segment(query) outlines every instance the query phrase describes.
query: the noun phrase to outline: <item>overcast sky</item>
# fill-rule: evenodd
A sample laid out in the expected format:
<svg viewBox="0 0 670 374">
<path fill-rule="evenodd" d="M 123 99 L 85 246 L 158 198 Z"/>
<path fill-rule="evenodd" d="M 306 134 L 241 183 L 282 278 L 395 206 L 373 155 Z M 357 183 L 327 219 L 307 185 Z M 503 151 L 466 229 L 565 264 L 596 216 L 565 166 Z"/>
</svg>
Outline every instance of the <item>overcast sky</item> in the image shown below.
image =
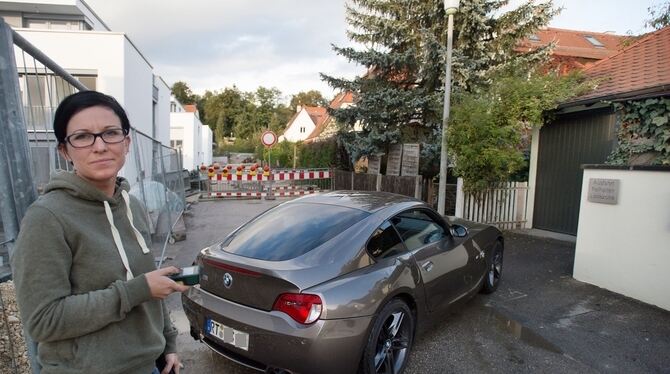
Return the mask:
<svg viewBox="0 0 670 374">
<path fill-rule="evenodd" d="M 255 90 L 259 85 L 279 88 L 287 98 L 298 92 L 313 89 L 320 90 L 328 99 L 334 94 L 333 90 L 320 80 L 319 72 L 350 78 L 364 69 L 335 54 L 330 47 L 331 43 L 341 46 L 347 45 L 344 0 L 85 0 L 113 31 L 125 32 L 154 66 L 155 73 L 161 76 L 170 85 L 179 80 L 187 82 L 194 92 L 202 93 L 206 90 L 217 90 L 234 85 L 245 91 Z M 653 4 L 659 4 L 666 0 L 554 0 L 555 6 L 565 8 L 552 22 L 550 26 L 590 31 L 640 34 L 645 31 L 644 23 L 648 16 L 647 8 Z M 522 0 L 512 0 L 511 5 L 520 4 Z"/>
</svg>

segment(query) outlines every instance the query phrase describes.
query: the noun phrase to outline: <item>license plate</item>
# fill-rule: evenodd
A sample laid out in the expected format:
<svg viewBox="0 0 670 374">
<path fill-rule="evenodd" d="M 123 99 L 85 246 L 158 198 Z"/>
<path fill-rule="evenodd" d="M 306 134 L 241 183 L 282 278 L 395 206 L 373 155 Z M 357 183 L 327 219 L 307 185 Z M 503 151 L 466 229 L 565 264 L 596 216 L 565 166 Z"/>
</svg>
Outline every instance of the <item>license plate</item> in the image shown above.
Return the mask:
<svg viewBox="0 0 670 374">
<path fill-rule="evenodd" d="M 205 329 L 207 333 L 219 339 L 225 343 L 230 344 L 238 348 L 248 351 L 249 345 L 249 337 L 247 333 L 239 331 L 210 319 L 206 319 Z"/>
</svg>

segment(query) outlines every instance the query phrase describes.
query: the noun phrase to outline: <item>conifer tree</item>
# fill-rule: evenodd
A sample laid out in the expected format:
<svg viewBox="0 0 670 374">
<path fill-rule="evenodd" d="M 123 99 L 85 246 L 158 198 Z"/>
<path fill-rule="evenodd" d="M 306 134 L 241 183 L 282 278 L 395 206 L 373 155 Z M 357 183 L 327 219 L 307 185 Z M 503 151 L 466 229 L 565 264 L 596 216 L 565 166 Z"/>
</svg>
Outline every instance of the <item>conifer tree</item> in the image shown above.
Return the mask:
<svg viewBox="0 0 670 374">
<path fill-rule="evenodd" d="M 335 52 L 366 68 L 368 73 L 351 80 L 334 77 L 322 74 L 322 78 L 335 89 L 353 91 L 356 105 L 333 111 L 333 115 L 344 128 L 339 135 L 353 162 L 361 156 L 386 151 L 389 144 L 401 142 L 418 142 L 422 144 L 422 174 L 429 176 L 437 174 L 436 157 L 439 147 L 444 89 L 444 64 L 446 53 L 447 20 L 442 0 L 352 0 L 347 6 L 348 37 L 362 47 L 355 48 L 332 46 Z M 486 88 L 493 74 L 513 66 L 535 65 L 547 56 L 546 48 L 524 54 L 514 50 L 517 41 L 548 23 L 555 12 L 551 2 L 537 4 L 531 0 L 513 10 L 501 12 L 501 8 L 507 4 L 508 0 L 461 0 L 459 11 L 455 16 L 452 85 L 454 92 L 475 92 Z M 357 122 L 362 125 L 363 131 L 356 133 L 349 131 Z"/>
</svg>

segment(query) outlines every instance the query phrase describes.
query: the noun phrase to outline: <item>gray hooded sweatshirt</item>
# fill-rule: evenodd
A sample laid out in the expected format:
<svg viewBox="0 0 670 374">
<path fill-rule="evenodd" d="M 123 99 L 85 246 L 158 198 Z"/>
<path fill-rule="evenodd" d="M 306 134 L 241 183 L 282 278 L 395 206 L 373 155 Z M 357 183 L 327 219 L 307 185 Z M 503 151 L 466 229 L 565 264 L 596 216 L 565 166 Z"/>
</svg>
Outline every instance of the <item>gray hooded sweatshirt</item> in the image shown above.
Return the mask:
<svg viewBox="0 0 670 374">
<path fill-rule="evenodd" d="M 156 358 L 162 353 L 174 353 L 177 331 L 172 324 L 163 301 L 152 298 L 144 273 L 155 270 L 153 257 L 146 244 L 149 230 L 144 212 L 138 200 L 128 195 L 129 186 L 125 179 L 117 177 L 117 185 L 113 198 L 108 196 L 73 173 L 61 171 L 53 174 L 44 194 L 28 210 L 21 224 L 21 229 L 11 261 L 19 308 L 26 331 L 38 343 L 38 358 L 44 374 L 61 373 L 151 373 Z"/>
</svg>

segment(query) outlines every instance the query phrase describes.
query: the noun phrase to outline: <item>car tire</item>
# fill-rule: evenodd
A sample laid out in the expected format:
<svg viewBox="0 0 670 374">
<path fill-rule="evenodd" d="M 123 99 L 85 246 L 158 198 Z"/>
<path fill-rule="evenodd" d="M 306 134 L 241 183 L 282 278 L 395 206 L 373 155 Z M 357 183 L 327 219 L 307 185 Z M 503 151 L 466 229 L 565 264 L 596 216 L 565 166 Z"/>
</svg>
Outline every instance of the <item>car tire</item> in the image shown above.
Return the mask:
<svg viewBox="0 0 670 374">
<path fill-rule="evenodd" d="M 378 315 L 371 330 L 362 358 L 360 372 L 364 374 L 391 373 L 397 374 L 403 371 L 407 363 L 412 345 L 415 331 L 415 319 L 413 313 L 405 302 L 399 299 L 394 299 L 384 306 Z"/>
<path fill-rule="evenodd" d="M 492 293 L 497 289 L 502 275 L 503 261 L 503 243 L 497 240 L 492 250 L 490 258 L 487 267 L 487 271 L 485 275 L 482 288 L 482 292 L 486 294 Z"/>
</svg>

